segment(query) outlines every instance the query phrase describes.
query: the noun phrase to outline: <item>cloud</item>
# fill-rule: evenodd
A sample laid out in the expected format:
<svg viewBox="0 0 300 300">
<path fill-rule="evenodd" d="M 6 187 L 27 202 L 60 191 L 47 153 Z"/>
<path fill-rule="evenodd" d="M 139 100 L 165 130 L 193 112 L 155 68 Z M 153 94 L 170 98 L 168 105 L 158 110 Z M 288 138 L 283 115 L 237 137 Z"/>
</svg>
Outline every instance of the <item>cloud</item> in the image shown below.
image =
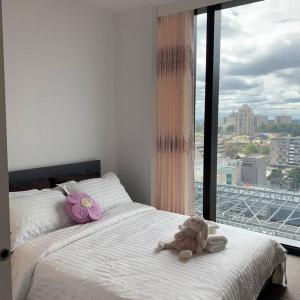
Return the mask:
<svg viewBox="0 0 300 300">
<path fill-rule="evenodd" d="M 223 93 L 223 90 L 247 90 L 256 88 L 260 86 L 263 82 L 259 80 L 255 79 L 254 80 L 248 79 L 248 80 L 243 78 L 231 76 L 222 76 L 220 82 L 220 88 L 222 91 Z"/>
<path fill-rule="evenodd" d="M 231 38 L 233 37 L 234 39 L 237 35 L 241 35 L 243 33 L 243 29 L 240 24 L 236 21 L 236 17 L 238 17 L 239 16 L 233 13 L 231 14 L 222 14 L 221 32 L 222 38 L 222 39 Z"/>
<path fill-rule="evenodd" d="M 199 64 L 197 64 L 196 75 L 196 80 L 200 82 L 205 82 L 205 77 L 206 73 L 205 66 L 203 66 Z"/>
<path fill-rule="evenodd" d="M 250 105 L 256 114 L 269 115 L 270 117 L 284 113 L 300 119 L 300 1 L 290 0 L 268 0 L 228 9 L 222 11 L 221 61 L 219 115 L 223 116 L 238 108 L 245 103 Z M 198 24 L 197 53 L 197 95 L 196 104 L 197 114 L 204 115 L 205 73 L 206 17 L 202 15 Z"/>
<path fill-rule="evenodd" d="M 296 98 L 291 98 L 283 99 L 283 102 L 286 103 L 295 103 L 300 104 L 300 97 Z"/>
<path fill-rule="evenodd" d="M 233 75 L 239 75 L 243 76 L 248 75 L 248 76 L 263 75 L 269 74 L 273 72 L 287 69 L 292 68 L 300 68 L 300 36 L 297 36 L 298 40 L 281 41 L 275 42 L 260 56 L 257 56 L 250 61 L 246 63 L 232 63 L 227 65 L 227 70 L 228 74 Z"/>
<path fill-rule="evenodd" d="M 277 76 L 279 78 L 283 79 L 285 82 L 286 83 L 290 85 L 293 84 L 299 85 L 300 81 L 300 68 L 289 68 L 291 69 L 286 69 L 278 71 L 273 75 Z"/>
</svg>

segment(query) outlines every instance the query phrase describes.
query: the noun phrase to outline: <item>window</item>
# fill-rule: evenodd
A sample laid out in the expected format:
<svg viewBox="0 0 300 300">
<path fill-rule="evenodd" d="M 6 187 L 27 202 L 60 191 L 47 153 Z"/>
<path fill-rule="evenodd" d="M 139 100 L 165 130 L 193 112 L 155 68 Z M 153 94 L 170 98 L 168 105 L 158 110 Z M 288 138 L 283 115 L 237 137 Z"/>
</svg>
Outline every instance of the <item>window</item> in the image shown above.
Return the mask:
<svg viewBox="0 0 300 300">
<path fill-rule="evenodd" d="M 196 87 L 195 120 L 195 160 L 194 167 L 195 187 L 196 209 L 198 213 L 202 214 L 203 210 L 202 188 L 203 180 L 203 165 L 204 143 L 204 114 L 205 92 L 205 81 L 206 59 L 206 32 L 207 14 L 199 14 L 197 18 L 197 37 L 196 39 L 197 43 L 196 76 Z"/>
<path fill-rule="evenodd" d="M 212 91 L 205 91 L 217 106 L 209 108 L 208 97 L 205 104 L 211 111 L 205 111 L 205 122 L 210 122 L 211 126 L 205 129 L 205 135 L 209 136 L 201 150 L 207 156 L 204 162 L 196 159 L 197 169 L 201 169 L 200 165 L 211 164 L 214 173 L 208 178 L 197 178 L 196 193 L 196 203 L 204 201 L 204 206 L 209 206 L 208 211 L 218 222 L 259 232 L 273 236 L 283 243 L 300 248 L 300 55 L 300 2 L 292 0 L 266 0 L 247 4 L 243 1 L 233 1 L 227 4 L 208 8 L 207 15 L 208 20 L 207 35 L 213 35 L 214 41 L 206 48 L 212 50 L 206 59 L 213 59 L 213 64 L 207 67 L 206 79 L 197 76 L 196 104 L 203 100 L 203 86 Z M 199 34 L 201 22 L 206 14 L 197 14 L 198 26 L 197 44 L 205 45 L 206 34 Z M 197 66 L 204 60 L 203 51 L 200 56 L 198 45 Z M 196 108 L 196 121 L 203 112 L 200 108 Z M 214 147 L 219 150 L 214 154 Z M 197 82 L 201 78 L 201 85 Z"/>
</svg>

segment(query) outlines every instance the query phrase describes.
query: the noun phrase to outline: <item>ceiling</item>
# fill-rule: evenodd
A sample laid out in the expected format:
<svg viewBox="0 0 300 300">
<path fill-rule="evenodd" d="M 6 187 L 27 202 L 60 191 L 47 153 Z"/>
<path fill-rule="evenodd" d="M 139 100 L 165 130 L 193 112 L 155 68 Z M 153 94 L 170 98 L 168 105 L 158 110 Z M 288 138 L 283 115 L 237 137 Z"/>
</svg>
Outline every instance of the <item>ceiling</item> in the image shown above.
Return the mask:
<svg viewBox="0 0 300 300">
<path fill-rule="evenodd" d="M 134 9 L 135 8 L 150 5 L 159 5 L 168 3 L 172 2 L 176 2 L 180 0 L 90 0 L 88 1 L 93 2 L 112 11 L 117 12 Z"/>
</svg>

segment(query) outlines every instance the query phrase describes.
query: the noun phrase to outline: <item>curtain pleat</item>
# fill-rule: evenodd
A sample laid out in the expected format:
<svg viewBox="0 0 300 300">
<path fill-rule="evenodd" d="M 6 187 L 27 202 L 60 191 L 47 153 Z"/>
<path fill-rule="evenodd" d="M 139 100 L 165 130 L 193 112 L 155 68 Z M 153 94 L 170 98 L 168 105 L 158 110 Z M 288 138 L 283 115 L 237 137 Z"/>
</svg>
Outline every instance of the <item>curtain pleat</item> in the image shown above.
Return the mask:
<svg viewBox="0 0 300 300">
<path fill-rule="evenodd" d="M 155 204 L 157 208 L 182 214 L 192 214 L 194 209 L 194 174 L 193 169 L 194 147 L 194 52 L 194 12 L 185 12 L 174 15 L 159 18 L 158 47 L 158 67 L 157 122 L 157 154 L 156 177 L 156 195 Z"/>
</svg>

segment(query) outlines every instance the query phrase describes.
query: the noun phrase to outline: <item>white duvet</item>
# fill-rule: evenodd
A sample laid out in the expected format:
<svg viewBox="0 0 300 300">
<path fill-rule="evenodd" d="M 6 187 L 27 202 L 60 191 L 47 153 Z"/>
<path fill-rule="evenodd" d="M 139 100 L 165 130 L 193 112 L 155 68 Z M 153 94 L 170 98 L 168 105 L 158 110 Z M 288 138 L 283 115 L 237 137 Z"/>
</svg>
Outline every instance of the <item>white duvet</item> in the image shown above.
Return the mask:
<svg viewBox="0 0 300 300">
<path fill-rule="evenodd" d="M 177 226 L 185 220 L 186 216 L 160 211 L 145 205 L 132 203 L 107 212 L 100 221 L 84 225 L 78 225 L 58 230 L 17 247 L 12 257 L 13 267 L 13 286 L 14 300 L 24 299 L 35 300 L 63 300 L 102 299 L 106 300 L 119 299 L 137 299 L 141 300 L 152 299 L 191 299 L 204 300 L 224 299 L 232 300 L 236 299 L 251 300 L 256 298 L 268 277 L 276 268 L 277 282 L 284 279 L 285 250 L 276 242 L 268 237 L 241 229 L 220 225 L 219 233 L 224 234 L 229 240 L 226 250 L 214 254 L 208 253 L 195 257 L 186 262 L 179 261 L 177 254 L 168 251 L 156 252 L 155 248 L 159 240 L 168 241 L 177 230 Z"/>
</svg>

